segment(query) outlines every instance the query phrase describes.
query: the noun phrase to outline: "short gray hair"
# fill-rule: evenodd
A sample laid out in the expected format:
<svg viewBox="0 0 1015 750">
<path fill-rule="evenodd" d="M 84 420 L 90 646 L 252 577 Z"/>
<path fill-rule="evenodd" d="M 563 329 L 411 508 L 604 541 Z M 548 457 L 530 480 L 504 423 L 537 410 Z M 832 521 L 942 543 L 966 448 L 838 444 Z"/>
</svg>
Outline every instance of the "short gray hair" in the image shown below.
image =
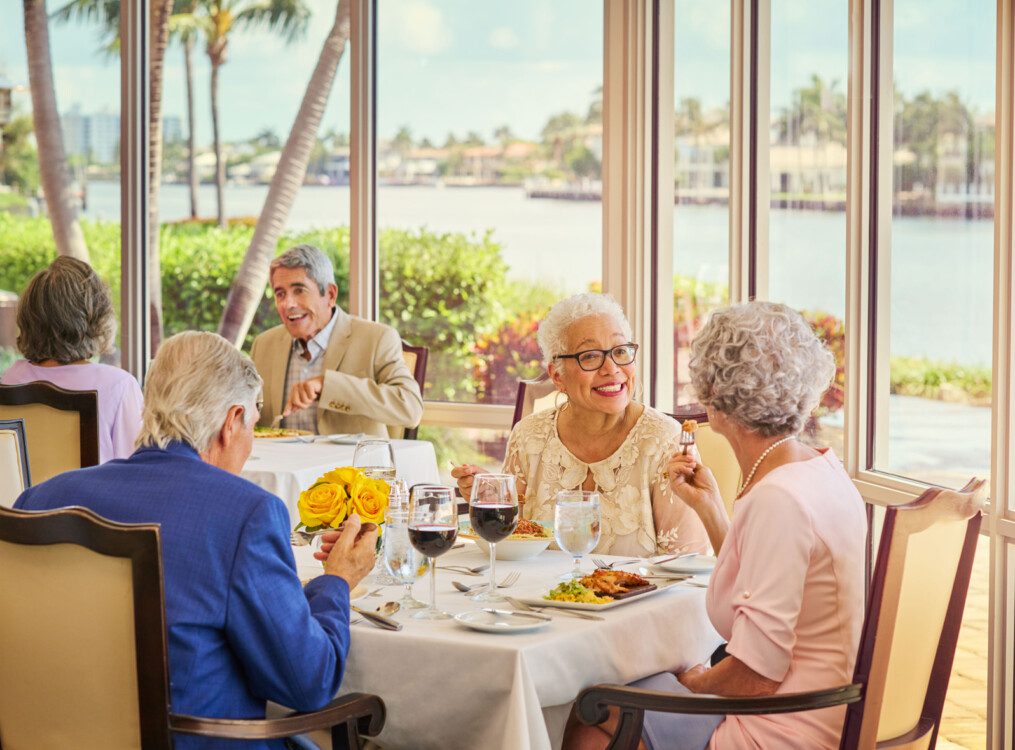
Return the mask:
<svg viewBox="0 0 1015 750">
<path fill-rule="evenodd" d="M 27 360 L 36 363 L 51 359 L 61 364 L 67 364 L 109 351 L 115 339 L 116 321 L 109 290 L 90 266 L 81 260 L 64 256 L 58 258 L 47 268 L 36 273 L 28 283 L 19 300 L 16 317 L 18 330 L 17 347 Z"/>
<path fill-rule="evenodd" d="M 691 383 L 699 401 L 721 412 L 746 428 L 766 437 L 799 433 L 836 372 L 833 356 L 798 312 L 783 304 L 756 301 L 715 309 L 693 342 L 689 364 Z"/>
<path fill-rule="evenodd" d="M 142 427 L 137 446 L 157 446 L 164 449 L 171 441 L 181 441 L 201 453 L 210 448 L 232 405 L 242 405 L 245 410 L 245 424 L 249 425 L 255 420 L 255 405 L 262 383 L 253 362 L 219 335 L 208 332 L 187 331 L 173 336 L 162 343 L 149 371 L 145 382 Z"/>
<path fill-rule="evenodd" d="M 556 356 L 567 353 L 567 332 L 572 324 L 587 317 L 600 316 L 609 318 L 615 322 L 629 341 L 632 337 L 632 328 L 621 307 L 611 295 L 597 293 L 580 293 L 560 301 L 553 306 L 539 325 L 536 337 L 544 359 L 544 366 L 548 367 Z"/>
<path fill-rule="evenodd" d="M 303 269 L 309 278 L 317 284 L 320 294 L 325 295 L 329 284 L 336 284 L 333 264 L 326 254 L 316 247 L 308 244 L 300 244 L 289 249 L 271 261 L 269 269 L 269 279 L 271 279 L 275 270 L 280 267 L 292 269 L 297 268 Z"/>
</svg>

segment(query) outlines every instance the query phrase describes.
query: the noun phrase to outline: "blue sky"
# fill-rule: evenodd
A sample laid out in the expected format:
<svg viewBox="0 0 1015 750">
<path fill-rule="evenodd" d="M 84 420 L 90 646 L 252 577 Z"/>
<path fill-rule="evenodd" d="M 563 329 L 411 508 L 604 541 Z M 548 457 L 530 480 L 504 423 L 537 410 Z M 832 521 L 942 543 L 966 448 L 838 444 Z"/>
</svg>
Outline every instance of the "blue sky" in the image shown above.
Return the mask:
<svg viewBox="0 0 1015 750">
<path fill-rule="evenodd" d="M 496 126 L 507 123 L 518 136 L 535 137 L 550 114 L 565 110 L 584 113 L 602 77 L 602 1 L 596 0 L 379 0 L 379 132 L 387 137 L 406 124 L 417 138 L 425 135 L 441 143 L 451 129 L 460 137 L 472 129 L 489 138 Z M 994 92 L 994 0 L 896 0 L 895 77 L 905 91 L 958 89 L 982 111 L 991 111 Z M 221 75 L 222 124 L 226 140 L 247 138 L 268 127 L 285 137 L 334 14 L 337 0 L 306 0 L 314 14 L 306 37 L 290 45 L 264 31 L 237 32 Z M 773 113 L 815 71 L 827 79 L 837 78 L 844 92 L 847 60 L 847 3 L 843 0 L 775 0 L 773 10 Z M 698 96 L 709 106 L 720 106 L 729 98 L 729 5 L 711 0 L 677 0 L 675 97 Z M 119 109 L 119 64 L 98 52 L 98 31 L 75 22 L 50 25 L 58 100 L 62 112 L 78 103 L 85 112 Z M 21 1 L 0 0 L 0 71 L 17 83 L 27 84 Z M 322 128 L 348 131 L 349 64 L 343 59 Z M 165 112 L 184 116 L 182 52 L 175 44 L 167 54 Z M 199 141 L 208 143 L 208 66 L 201 52 L 196 65 Z M 28 110 L 26 92 L 15 99 Z M 60 6 L 60 0 L 49 0 L 50 11 Z"/>
</svg>

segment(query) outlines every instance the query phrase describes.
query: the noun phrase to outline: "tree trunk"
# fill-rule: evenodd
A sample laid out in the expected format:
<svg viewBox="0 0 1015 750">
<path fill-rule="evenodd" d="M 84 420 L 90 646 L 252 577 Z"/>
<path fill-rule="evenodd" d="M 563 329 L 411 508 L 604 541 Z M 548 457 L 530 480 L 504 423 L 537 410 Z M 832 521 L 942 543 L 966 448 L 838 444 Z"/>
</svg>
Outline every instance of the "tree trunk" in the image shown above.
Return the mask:
<svg viewBox="0 0 1015 750">
<path fill-rule="evenodd" d="M 213 146 L 215 158 L 215 176 L 217 207 L 217 223 L 220 228 L 226 228 L 224 200 L 225 166 L 222 156 L 219 127 L 218 96 L 218 77 L 221 64 L 213 59 L 211 63 L 211 111 L 213 131 Z"/>
<path fill-rule="evenodd" d="M 302 100 L 299 110 L 281 155 L 251 241 L 231 289 L 219 327 L 220 334 L 239 348 L 248 330 L 267 283 L 270 262 L 294 201 L 305 176 L 309 157 L 316 141 L 317 132 L 325 110 L 339 63 L 344 53 L 349 35 L 350 9 L 349 0 L 339 0 L 334 24 L 327 38 Z"/>
<path fill-rule="evenodd" d="M 195 219 L 199 216 L 198 199 L 198 177 L 195 167 L 195 118 L 193 76 L 193 40 L 189 35 L 184 41 L 184 52 L 187 112 L 188 130 L 188 149 L 187 162 L 190 199 L 190 218 Z"/>
<path fill-rule="evenodd" d="M 150 49 L 149 163 L 149 213 L 148 272 L 150 315 L 150 332 L 151 354 L 155 355 L 162 338 L 163 329 L 160 251 L 159 247 L 160 225 L 159 202 L 162 162 L 162 111 L 164 58 L 168 42 L 168 24 L 174 0 L 159 0 L 151 6 Z"/>
<path fill-rule="evenodd" d="M 40 178 L 58 254 L 74 257 L 89 262 L 89 256 L 83 233 L 77 218 L 58 111 L 55 92 L 48 31 L 48 18 L 45 0 L 23 0 L 25 35 L 32 106 L 33 127 L 37 143 Z"/>
</svg>

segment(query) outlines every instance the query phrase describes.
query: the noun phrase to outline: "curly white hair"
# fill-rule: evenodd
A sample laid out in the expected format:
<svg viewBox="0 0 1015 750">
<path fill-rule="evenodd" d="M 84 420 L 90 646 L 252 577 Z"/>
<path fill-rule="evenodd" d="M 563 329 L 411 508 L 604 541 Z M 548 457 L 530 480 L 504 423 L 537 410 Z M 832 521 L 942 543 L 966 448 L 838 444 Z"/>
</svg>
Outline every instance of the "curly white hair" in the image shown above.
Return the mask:
<svg viewBox="0 0 1015 750">
<path fill-rule="evenodd" d="M 556 356 L 567 353 L 567 332 L 572 324 L 587 317 L 602 316 L 612 319 L 619 327 L 626 338 L 630 341 L 633 335 L 630 323 L 618 302 L 610 295 L 598 293 L 579 293 L 560 301 L 553 306 L 538 327 L 537 340 L 543 356 L 544 366 L 548 367 Z"/>
<path fill-rule="evenodd" d="M 689 367 L 692 386 L 700 402 L 709 405 L 747 428 L 765 436 L 795 434 L 800 431 L 834 376 L 835 364 L 832 355 L 797 311 L 783 304 L 756 301 L 716 309 L 693 342 Z"/>
</svg>

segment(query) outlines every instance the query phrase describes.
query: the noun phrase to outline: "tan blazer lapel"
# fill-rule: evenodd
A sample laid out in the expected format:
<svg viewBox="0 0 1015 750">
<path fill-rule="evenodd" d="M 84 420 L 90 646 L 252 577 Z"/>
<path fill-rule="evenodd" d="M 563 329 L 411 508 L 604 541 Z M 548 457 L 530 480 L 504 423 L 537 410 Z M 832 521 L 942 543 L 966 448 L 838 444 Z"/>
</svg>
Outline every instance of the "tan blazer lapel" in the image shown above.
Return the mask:
<svg viewBox="0 0 1015 750">
<path fill-rule="evenodd" d="M 348 348 L 348 343 L 351 332 L 351 318 L 341 308 L 336 306 L 335 314 L 336 318 L 335 326 L 330 337 L 324 356 L 324 370 L 338 370 Z"/>
</svg>

